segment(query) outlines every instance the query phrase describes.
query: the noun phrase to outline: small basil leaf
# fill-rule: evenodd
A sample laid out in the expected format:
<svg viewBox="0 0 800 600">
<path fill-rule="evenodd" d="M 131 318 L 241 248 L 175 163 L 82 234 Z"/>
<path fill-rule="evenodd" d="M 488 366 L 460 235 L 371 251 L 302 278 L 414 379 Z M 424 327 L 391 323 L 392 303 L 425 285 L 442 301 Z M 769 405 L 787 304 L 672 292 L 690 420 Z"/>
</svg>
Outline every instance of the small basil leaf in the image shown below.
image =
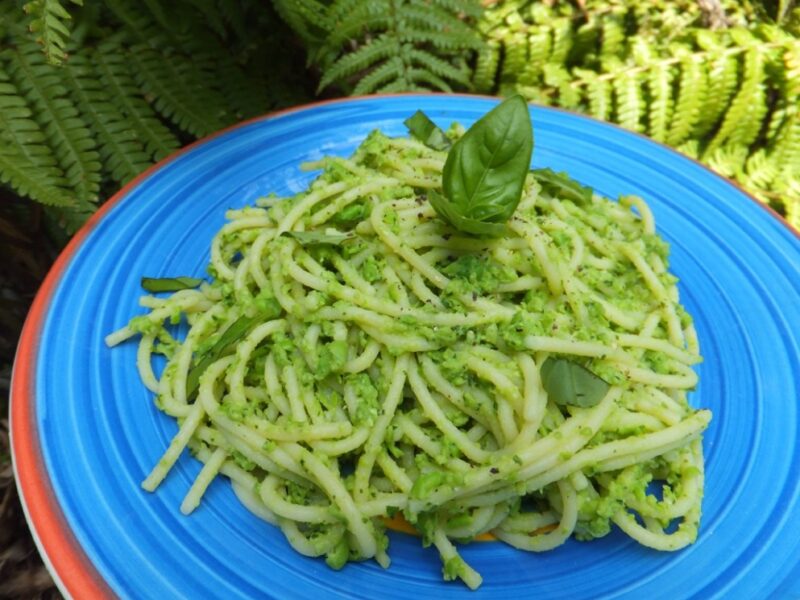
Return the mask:
<svg viewBox="0 0 800 600">
<path fill-rule="evenodd" d="M 570 178 L 568 174 L 563 172 L 557 173 L 548 168 L 531 170 L 537 182 L 542 186 L 542 191 L 558 199 L 567 199 L 579 204 L 583 204 L 591 202 L 593 194 L 592 188 L 581 184 L 574 179 Z"/>
<path fill-rule="evenodd" d="M 351 232 L 319 232 L 313 231 L 309 232 L 289 231 L 285 231 L 282 235 L 294 238 L 303 246 L 324 244 L 331 245 L 341 245 L 342 243 L 355 237 L 355 233 Z"/>
<path fill-rule="evenodd" d="M 549 397 L 556 403 L 560 405 L 569 405 L 581 407 L 591 407 L 599 403 L 606 395 L 610 387 L 608 383 L 581 365 L 568 359 L 548 357 L 542 365 L 540 373 L 543 386 Z"/>
<path fill-rule="evenodd" d="M 191 398 L 196 392 L 199 386 L 199 380 L 201 375 L 210 365 L 231 352 L 237 341 L 243 337 L 252 330 L 254 326 L 263 320 L 263 315 L 258 315 L 254 317 L 249 317 L 242 315 L 227 328 L 213 346 L 201 356 L 195 358 L 195 364 L 189 371 L 186 384 L 187 398 Z"/>
<path fill-rule="evenodd" d="M 447 216 L 457 213 L 466 220 L 494 223 L 502 223 L 509 219 L 518 205 L 529 168 L 533 145 L 533 136 L 528 106 L 521 96 L 515 95 L 501 103 L 475 123 L 453 146 L 448 154 L 443 171 L 443 192 L 452 210 L 439 214 L 454 226 L 459 226 Z"/>
<path fill-rule="evenodd" d="M 190 289 L 198 287 L 203 281 L 201 278 L 181 277 L 172 278 L 157 278 L 141 277 L 141 287 L 145 290 L 152 293 L 163 292 L 174 292 L 186 289 Z"/>
<path fill-rule="evenodd" d="M 461 215 L 446 198 L 434 190 L 429 190 L 427 194 L 431 204 L 438 214 L 458 230 L 467 233 L 478 235 L 493 237 L 501 237 L 508 233 L 508 229 L 505 223 L 495 223 L 470 219 Z"/>
<path fill-rule="evenodd" d="M 405 124 L 412 136 L 427 146 L 435 150 L 446 150 L 451 146 L 451 142 L 444 133 L 423 111 L 419 110 L 403 122 Z"/>
</svg>

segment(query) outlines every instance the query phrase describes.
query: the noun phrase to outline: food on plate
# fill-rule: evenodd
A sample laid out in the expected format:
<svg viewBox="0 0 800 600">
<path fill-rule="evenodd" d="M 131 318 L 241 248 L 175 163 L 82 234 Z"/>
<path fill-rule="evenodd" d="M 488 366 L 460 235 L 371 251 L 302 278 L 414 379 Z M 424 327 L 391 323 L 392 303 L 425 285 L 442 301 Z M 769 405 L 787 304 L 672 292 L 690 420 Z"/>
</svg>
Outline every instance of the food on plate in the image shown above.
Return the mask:
<svg viewBox="0 0 800 600">
<path fill-rule="evenodd" d="M 538 552 L 555 548 L 572 536 L 584 541 L 606 535 L 614 524 L 646 547 L 674 551 L 696 540 L 703 490 L 702 434 L 712 415 L 689 405 L 686 394 L 697 385 L 698 342 L 690 317 L 679 303 L 677 280 L 668 270 L 668 245 L 656 232 L 653 215 L 644 200 L 629 195 L 612 202 L 559 172 L 529 168 L 533 142 L 527 106 L 517 96 L 499 105 L 467 131 L 454 123 L 445 133 L 421 112 L 407 119 L 411 137 L 390 137 L 374 130 L 349 158 L 331 156 L 304 166 L 321 172 L 306 191 L 285 199 L 271 197 L 226 214 L 228 221 L 211 242 L 208 282 L 186 277 L 147 280 L 148 289 L 168 296 L 145 295 L 140 303 L 148 310 L 106 339 L 111 346 L 139 334 L 138 367 L 144 384 L 154 392 L 157 407 L 178 421 L 180 429 L 142 486 L 153 492 L 187 447 L 204 465 L 180 508 L 185 514 L 197 507 L 207 486 L 220 473 L 228 477 L 246 507 L 281 528 L 290 544 L 303 555 L 322 556 L 336 570 L 349 561 L 372 559 L 389 566 L 387 521 L 401 516 L 440 552 L 444 576 L 478 588 L 482 577 L 462 559 L 455 545 L 486 534 L 520 549 Z M 167 357 L 159 377 L 153 366 L 153 354 Z"/>
</svg>

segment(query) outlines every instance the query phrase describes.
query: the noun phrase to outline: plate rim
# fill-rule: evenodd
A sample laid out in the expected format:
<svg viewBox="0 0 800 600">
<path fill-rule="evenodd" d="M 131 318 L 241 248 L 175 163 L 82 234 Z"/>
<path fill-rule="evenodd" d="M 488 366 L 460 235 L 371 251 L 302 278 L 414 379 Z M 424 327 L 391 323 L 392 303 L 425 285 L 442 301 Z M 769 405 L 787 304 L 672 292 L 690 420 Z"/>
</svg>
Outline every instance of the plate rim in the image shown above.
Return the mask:
<svg viewBox="0 0 800 600">
<path fill-rule="evenodd" d="M 24 323 L 13 362 L 10 391 L 9 427 L 12 467 L 24 515 L 38 551 L 60 592 L 66 597 L 114 598 L 114 592 L 89 558 L 73 533 L 57 500 L 44 460 L 37 423 L 36 396 L 36 376 L 39 341 L 54 295 L 74 257 L 90 234 L 114 207 L 146 180 L 182 156 L 228 133 L 255 123 L 336 104 L 425 96 L 476 99 L 500 101 L 502 97 L 482 94 L 433 92 L 429 93 L 408 92 L 382 95 L 366 95 L 322 100 L 271 111 L 231 125 L 182 147 L 151 166 L 122 187 L 103 204 L 74 235 L 53 263 L 35 296 Z M 563 113 L 617 129 L 629 135 L 635 136 L 692 162 L 716 178 L 724 181 L 775 218 L 800 241 L 800 232 L 771 207 L 763 203 L 733 180 L 714 171 L 709 167 L 671 147 L 645 135 L 576 111 L 526 101 L 529 107 Z"/>
</svg>

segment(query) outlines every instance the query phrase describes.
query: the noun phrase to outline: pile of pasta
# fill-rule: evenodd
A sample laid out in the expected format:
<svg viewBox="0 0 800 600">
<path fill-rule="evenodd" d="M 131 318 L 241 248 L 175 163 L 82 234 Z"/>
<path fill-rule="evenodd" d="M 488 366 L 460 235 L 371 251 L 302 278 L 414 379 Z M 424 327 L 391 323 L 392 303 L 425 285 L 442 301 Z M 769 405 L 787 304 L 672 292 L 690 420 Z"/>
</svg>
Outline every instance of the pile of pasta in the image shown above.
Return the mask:
<svg viewBox="0 0 800 600">
<path fill-rule="evenodd" d="M 386 523 L 401 517 L 440 551 L 445 579 L 459 578 L 474 589 L 482 578 L 460 556 L 455 545 L 486 534 L 520 549 L 537 552 L 555 548 L 572 536 L 583 541 L 608 534 L 614 524 L 642 544 L 660 550 L 676 550 L 696 540 L 703 489 L 702 433 L 710 419 L 710 411 L 691 408 L 686 394 L 697 385 L 698 342 L 690 318 L 679 303 L 675 277 L 668 272 L 668 246 L 656 233 L 652 213 L 642 199 L 625 196 L 614 202 L 595 194 L 581 202 L 540 185 L 532 173 L 504 238 L 482 238 L 459 233 L 439 218 L 425 197 L 427 189 L 440 189 L 445 154 L 408 138 L 391 138 L 374 131 L 350 158 L 329 157 L 304 167 L 322 171 L 305 192 L 289 198 L 264 198 L 251 207 L 226 212 L 228 220 L 210 244 L 209 280 L 199 287 L 140 299 L 147 311 L 107 338 L 109 346 L 140 334 L 137 366 L 159 409 L 178 420 L 179 430 L 142 487 L 154 491 L 186 448 L 204 464 L 180 508 L 189 514 L 217 474 L 227 475 L 245 506 L 280 528 L 298 553 L 322 557 L 337 570 L 349 561 L 373 558 L 388 567 Z M 610 384 L 604 396 L 591 407 L 557 403 L 546 392 L 540 369 L 549 357 L 567 358 Z M 164 369 L 154 369 L 153 354 L 166 356 Z"/>
</svg>

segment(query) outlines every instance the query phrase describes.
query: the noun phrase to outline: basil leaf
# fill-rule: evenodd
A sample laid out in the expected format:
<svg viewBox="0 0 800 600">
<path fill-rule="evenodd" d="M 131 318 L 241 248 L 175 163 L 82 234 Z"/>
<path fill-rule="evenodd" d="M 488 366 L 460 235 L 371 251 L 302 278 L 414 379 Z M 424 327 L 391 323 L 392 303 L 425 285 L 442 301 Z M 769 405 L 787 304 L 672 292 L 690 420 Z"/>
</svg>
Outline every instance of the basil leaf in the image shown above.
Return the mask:
<svg viewBox="0 0 800 600">
<path fill-rule="evenodd" d="M 428 190 L 428 198 L 431 204 L 438 214 L 444 218 L 454 227 L 460 231 L 477 235 L 484 235 L 492 237 L 501 237 L 509 231 L 504 223 L 496 223 L 480 221 L 463 217 L 446 198 L 434 190 Z"/>
<path fill-rule="evenodd" d="M 289 231 L 285 231 L 282 235 L 294 238 L 303 246 L 324 244 L 331 245 L 341 245 L 342 243 L 355 237 L 355 233 L 351 232 L 317 232 L 313 231 L 309 232 Z"/>
<path fill-rule="evenodd" d="M 420 109 L 416 113 L 404 121 L 405 124 L 412 136 L 427 146 L 435 150 L 446 150 L 451 146 L 451 142 L 446 136 L 444 132 Z"/>
<path fill-rule="evenodd" d="M 239 340 L 252 330 L 254 326 L 263 320 L 263 315 L 257 315 L 253 317 L 242 315 L 225 330 L 215 344 L 205 353 L 200 357 L 196 357 L 194 366 L 189 371 L 186 384 L 187 398 L 191 398 L 197 392 L 200 377 L 207 368 L 216 361 L 231 352 Z"/>
<path fill-rule="evenodd" d="M 204 281 L 201 278 L 181 277 L 172 278 L 157 278 L 141 277 L 141 287 L 145 290 L 152 293 L 163 292 L 173 292 L 182 290 L 196 288 Z"/>
<path fill-rule="evenodd" d="M 560 405 L 569 405 L 581 407 L 589 407 L 594 406 L 602 400 L 608 392 L 610 385 L 588 369 L 577 363 L 568 359 L 548 357 L 542 365 L 540 373 L 543 386 L 549 397 L 556 403 Z"/>
<path fill-rule="evenodd" d="M 531 170 L 537 182 L 542 186 L 542 191 L 558 199 L 567 199 L 579 204 L 583 204 L 591 202 L 593 194 L 592 188 L 581 184 L 577 181 L 569 177 L 567 173 L 562 172 L 558 173 L 548 168 Z"/>
<path fill-rule="evenodd" d="M 533 137 L 528 106 L 520 95 L 515 95 L 501 103 L 475 123 L 453 146 L 448 154 L 443 171 L 443 189 L 448 209 L 443 208 L 444 202 L 434 206 L 440 216 L 459 229 L 466 226 L 476 230 L 475 222 L 501 224 L 510 218 L 519 203 L 526 176 L 529 170 L 533 144 Z M 480 232 L 490 235 L 497 235 L 498 228 L 490 225 Z M 468 233 L 476 232 L 464 229 Z M 456 213 L 460 218 L 453 218 Z"/>
</svg>

